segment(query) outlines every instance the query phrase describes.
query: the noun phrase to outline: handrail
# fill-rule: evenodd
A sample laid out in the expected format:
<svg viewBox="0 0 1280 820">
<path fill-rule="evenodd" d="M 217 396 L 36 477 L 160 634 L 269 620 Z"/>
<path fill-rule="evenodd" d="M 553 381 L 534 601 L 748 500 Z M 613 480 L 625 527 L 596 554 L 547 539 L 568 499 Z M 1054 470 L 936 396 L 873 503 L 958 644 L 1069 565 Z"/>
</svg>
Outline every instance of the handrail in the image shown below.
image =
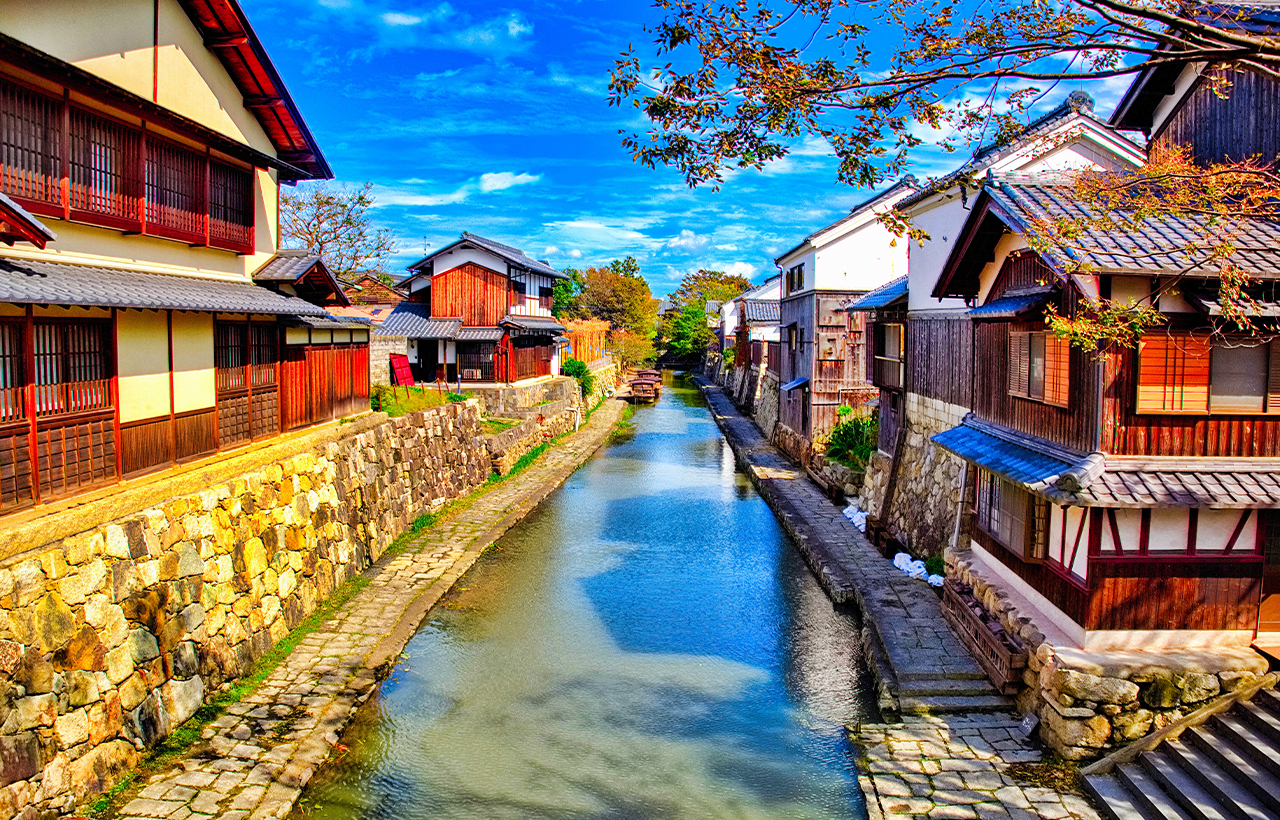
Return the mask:
<svg viewBox="0 0 1280 820">
<path fill-rule="evenodd" d="M 1175 722 L 1097 761 L 1081 770 L 1082 775 L 1108 774 L 1116 765 L 1130 762 L 1143 753 L 1155 748 L 1167 739 L 1175 739 L 1187 729 L 1202 724 L 1214 715 L 1224 712 L 1241 700 L 1247 700 L 1263 688 L 1273 688 L 1280 679 L 1280 674 L 1269 673 L 1254 683 L 1219 698 Z"/>
</svg>

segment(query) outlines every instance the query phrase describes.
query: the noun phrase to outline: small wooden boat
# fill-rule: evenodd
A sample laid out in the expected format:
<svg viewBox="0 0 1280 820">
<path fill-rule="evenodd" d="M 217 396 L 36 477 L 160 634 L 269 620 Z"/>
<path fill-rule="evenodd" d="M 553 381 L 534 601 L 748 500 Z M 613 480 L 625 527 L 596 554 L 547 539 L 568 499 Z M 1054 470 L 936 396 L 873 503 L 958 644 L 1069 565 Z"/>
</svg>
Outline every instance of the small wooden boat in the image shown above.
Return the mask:
<svg viewBox="0 0 1280 820">
<path fill-rule="evenodd" d="M 654 369 L 644 369 L 636 372 L 636 378 L 653 378 L 661 382 L 662 374 L 660 370 Z"/>
<path fill-rule="evenodd" d="M 659 398 L 661 390 L 661 381 L 652 377 L 638 377 L 629 382 L 629 396 L 631 400 L 648 402 L 655 401 Z"/>
</svg>

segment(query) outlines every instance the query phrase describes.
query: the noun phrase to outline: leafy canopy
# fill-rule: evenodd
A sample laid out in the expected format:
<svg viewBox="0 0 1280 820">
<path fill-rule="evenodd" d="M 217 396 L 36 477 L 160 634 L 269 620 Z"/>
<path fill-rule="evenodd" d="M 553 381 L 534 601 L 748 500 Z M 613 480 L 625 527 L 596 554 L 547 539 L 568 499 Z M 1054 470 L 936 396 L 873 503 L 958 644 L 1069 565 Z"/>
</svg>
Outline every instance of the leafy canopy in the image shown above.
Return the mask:
<svg viewBox="0 0 1280 820">
<path fill-rule="evenodd" d="M 590 267 L 583 271 L 568 269 L 570 280 L 558 283 L 559 290 L 553 292 L 553 310 L 559 318 L 591 318 L 608 321 L 614 328 L 625 329 L 647 338 L 653 335 L 656 313 L 656 303 L 635 259 L 630 256 L 623 260 L 615 260 L 605 267 Z"/>
<path fill-rule="evenodd" d="M 684 276 L 678 288 L 670 297 L 671 301 L 678 306 L 694 305 L 704 309 L 708 301 L 726 301 L 742 293 L 751 287 L 749 280 L 740 275 L 705 269 L 700 269 Z"/>
<path fill-rule="evenodd" d="M 280 227 L 284 246 L 320 253 L 331 272 L 340 277 L 348 277 L 357 271 L 371 271 L 388 285 L 394 281 L 387 271 L 387 265 L 396 247 L 391 231 L 373 226 L 370 210 L 375 203 L 370 182 L 356 188 L 332 188 L 326 182 L 302 185 L 295 193 L 285 193 L 281 198 Z"/>
</svg>

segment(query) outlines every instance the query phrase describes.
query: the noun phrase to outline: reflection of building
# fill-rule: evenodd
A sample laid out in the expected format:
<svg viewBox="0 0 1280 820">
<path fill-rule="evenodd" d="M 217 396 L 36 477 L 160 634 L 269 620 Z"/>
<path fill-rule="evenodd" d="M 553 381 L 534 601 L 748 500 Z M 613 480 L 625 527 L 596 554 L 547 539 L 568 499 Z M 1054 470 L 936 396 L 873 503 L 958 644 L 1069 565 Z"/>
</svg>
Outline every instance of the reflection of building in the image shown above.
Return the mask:
<svg viewBox="0 0 1280 820">
<path fill-rule="evenodd" d="M 125 4 L 14 0 L 0 7 L 0 237 L 9 247 L 0 248 L 0 511 L 8 512 L 367 408 L 367 328 L 331 318 L 324 307 L 347 302 L 322 262 L 278 253 L 278 185 L 283 181 L 330 178 L 329 167 L 235 0 Z"/>
<path fill-rule="evenodd" d="M 568 276 L 512 247 L 465 232 L 459 240 L 431 254 L 409 267 L 413 273 L 398 285 L 409 295 L 383 322 L 379 334 L 405 337 L 407 353 L 417 379 L 482 382 L 511 382 L 559 373 L 557 337 L 567 330 L 552 317 L 553 283 Z"/>
</svg>

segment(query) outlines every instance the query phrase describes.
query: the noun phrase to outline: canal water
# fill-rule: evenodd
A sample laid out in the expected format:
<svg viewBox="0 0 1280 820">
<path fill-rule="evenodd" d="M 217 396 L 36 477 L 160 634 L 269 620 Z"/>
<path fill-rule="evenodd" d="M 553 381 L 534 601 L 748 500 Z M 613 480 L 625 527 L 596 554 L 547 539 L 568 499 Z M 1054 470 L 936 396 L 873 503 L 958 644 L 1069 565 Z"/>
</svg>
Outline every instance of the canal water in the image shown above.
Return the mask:
<svg viewBox="0 0 1280 820">
<path fill-rule="evenodd" d="M 316 776 L 295 816 L 326 818 L 411 818 L 425 820 L 734 820 L 856 818 L 866 816 L 844 724 L 870 718 L 871 687 L 862 661 L 857 614 L 833 609 L 767 506 L 742 474 L 698 392 L 669 380 L 660 404 L 635 409 L 633 437 L 607 445 L 474 567 L 408 645 L 398 666 L 343 737 L 339 760 Z"/>
</svg>

